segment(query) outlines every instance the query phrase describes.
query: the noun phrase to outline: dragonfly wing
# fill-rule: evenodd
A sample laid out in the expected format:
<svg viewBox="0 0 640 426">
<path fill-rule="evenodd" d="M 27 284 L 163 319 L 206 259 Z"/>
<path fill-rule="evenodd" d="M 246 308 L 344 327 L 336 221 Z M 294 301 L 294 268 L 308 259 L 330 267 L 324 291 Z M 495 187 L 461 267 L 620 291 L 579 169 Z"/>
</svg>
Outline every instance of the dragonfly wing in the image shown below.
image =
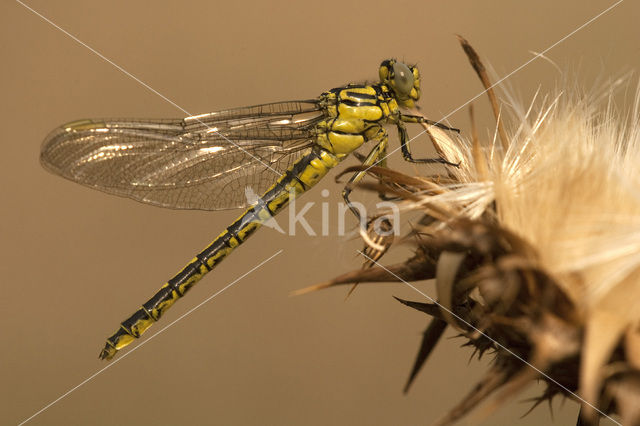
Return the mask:
<svg viewBox="0 0 640 426">
<path fill-rule="evenodd" d="M 247 206 L 277 180 L 289 166 L 308 151 L 315 141 L 314 126 L 325 116 L 314 101 L 295 101 L 261 105 L 172 120 L 139 120 L 125 119 L 103 120 L 85 120 L 68 123 L 53 131 L 44 141 L 41 152 L 41 162 L 49 171 L 81 184 L 110 193 L 131 198 L 146 203 L 169 208 L 214 210 Z"/>
</svg>

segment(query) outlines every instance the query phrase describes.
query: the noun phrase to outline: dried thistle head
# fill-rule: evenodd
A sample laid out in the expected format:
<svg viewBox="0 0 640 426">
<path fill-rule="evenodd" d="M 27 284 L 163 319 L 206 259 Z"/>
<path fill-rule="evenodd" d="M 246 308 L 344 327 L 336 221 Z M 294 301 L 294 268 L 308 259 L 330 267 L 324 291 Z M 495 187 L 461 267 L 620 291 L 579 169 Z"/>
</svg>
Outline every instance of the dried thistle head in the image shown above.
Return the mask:
<svg viewBox="0 0 640 426">
<path fill-rule="evenodd" d="M 492 396 L 491 410 L 510 398 L 533 380 L 542 380 L 548 386 L 535 405 L 559 394 L 581 402 L 581 424 L 596 424 L 599 416 L 619 415 L 624 425 L 640 425 L 640 176 L 640 94 L 628 114 L 619 113 L 610 101 L 619 81 L 591 93 L 582 93 L 571 87 L 543 99 L 525 110 L 512 100 L 500 105 L 499 136 L 482 145 L 476 137 L 468 140 L 432 127 L 427 131 L 442 158 L 459 166 L 448 167 L 445 175 L 415 177 L 375 167 L 368 171 L 385 183 L 367 187 L 403 198 L 403 209 L 423 211 L 424 216 L 405 239 L 415 246 L 415 255 L 401 264 L 352 271 L 316 288 L 356 282 L 436 280 L 437 300 L 401 302 L 432 316 L 407 386 L 411 383 L 447 326 L 456 328 L 477 351 L 495 350 L 495 360 L 485 378 L 437 424 L 451 424 Z"/>
</svg>

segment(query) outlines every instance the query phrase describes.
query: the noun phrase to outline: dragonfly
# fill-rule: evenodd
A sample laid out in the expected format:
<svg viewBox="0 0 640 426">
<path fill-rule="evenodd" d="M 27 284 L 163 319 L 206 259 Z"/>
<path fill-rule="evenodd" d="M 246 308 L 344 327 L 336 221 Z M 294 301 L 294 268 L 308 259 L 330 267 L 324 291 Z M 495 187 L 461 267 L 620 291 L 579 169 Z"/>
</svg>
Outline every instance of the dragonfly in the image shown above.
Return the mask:
<svg viewBox="0 0 640 426">
<path fill-rule="evenodd" d="M 245 211 L 134 313 L 122 322 L 116 332 L 108 337 L 99 357 L 108 360 L 140 336 L 195 284 L 293 199 L 313 187 L 335 166 L 365 143 L 372 142 L 373 146 L 368 155 L 360 158 L 364 166 L 386 166 L 388 134 L 383 125 L 396 125 L 404 159 L 416 163 L 451 163 L 439 158 L 413 159 L 408 146 L 409 141 L 405 123 L 421 123 L 456 132 L 460 131 L 405 111 L 414 107 L 420 96 L 420 74 L 418 68 L 389 58 L 379 66 L 379 81 L 373 84 L 350 84 L 329 90 L 314 99 L 280 102 L 238 108 L 175 119 L 88 119 L 67 123 L 52 131 L 43 142 L 40 158 L 44 168 L 57 175 L 92 188 L 157 206 L 176 209 L 218 210 L 245 207 Z M 351 188 L 366 175 L 366 169 L 354 173 L 342 192 L 343 199 L 359 219 L 360 215 L 349 200 Z M 244 191 L 249 188 L 262 196 L 249 205 Z"/>
</svg>

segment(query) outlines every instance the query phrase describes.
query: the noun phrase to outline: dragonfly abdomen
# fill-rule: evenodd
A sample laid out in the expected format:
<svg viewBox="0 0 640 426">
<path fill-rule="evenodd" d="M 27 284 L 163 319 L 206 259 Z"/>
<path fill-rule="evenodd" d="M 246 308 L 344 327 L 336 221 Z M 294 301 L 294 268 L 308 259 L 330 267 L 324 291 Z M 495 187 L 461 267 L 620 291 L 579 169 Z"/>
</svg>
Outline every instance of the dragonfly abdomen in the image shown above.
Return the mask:
<svg viewBox="0 0 640 426">
<path fill-rule="evenodd" d="M 145 303 L 132 315 L 122 323 L 118 331 L 108 338 L 99 356 L 103 359 L 111 359 L 121 349 L 139 337 L 200 279 L 215 267 L 247 239 L 265 222 L 282 210 L 292 198 L 308 190 L 327 174 L 339 161 L 335 155 L 319 147 L 315 147 L 291 166 L 263 195 L 254 206 L 249 208 L 220 234 L 215 240 L 199 253 L 179 272 L 159 289 L 157 293 Z"/>
</svg>

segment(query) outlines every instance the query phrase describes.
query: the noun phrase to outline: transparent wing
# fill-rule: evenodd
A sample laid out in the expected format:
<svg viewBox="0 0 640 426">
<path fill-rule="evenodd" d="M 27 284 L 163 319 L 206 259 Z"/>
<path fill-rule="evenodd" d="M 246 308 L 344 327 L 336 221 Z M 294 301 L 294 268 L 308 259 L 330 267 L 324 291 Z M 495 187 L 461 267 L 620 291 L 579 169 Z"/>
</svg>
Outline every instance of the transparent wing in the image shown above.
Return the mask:
<svg viewBox="0 0 640 426">
<path fill-rule="evenodd" d="M 81 184 L 110 193 L 131 198 L 146 203 L 169 208 L 213 210 L 248 206 L 255 194 L 260 195 L 278 179 L 290 165 L 303 155 L 314 144 L 314 125 L 324 117 L 315 100 L 267 104 L 205 114 L 174 120 L 155 119 L 145 120 L 124 119 L 102 120 L 82 120 L 66 124 L 54 130 L 44 141 L 41 152 L 41 163 L 49 171 Z"/>
</svg>

